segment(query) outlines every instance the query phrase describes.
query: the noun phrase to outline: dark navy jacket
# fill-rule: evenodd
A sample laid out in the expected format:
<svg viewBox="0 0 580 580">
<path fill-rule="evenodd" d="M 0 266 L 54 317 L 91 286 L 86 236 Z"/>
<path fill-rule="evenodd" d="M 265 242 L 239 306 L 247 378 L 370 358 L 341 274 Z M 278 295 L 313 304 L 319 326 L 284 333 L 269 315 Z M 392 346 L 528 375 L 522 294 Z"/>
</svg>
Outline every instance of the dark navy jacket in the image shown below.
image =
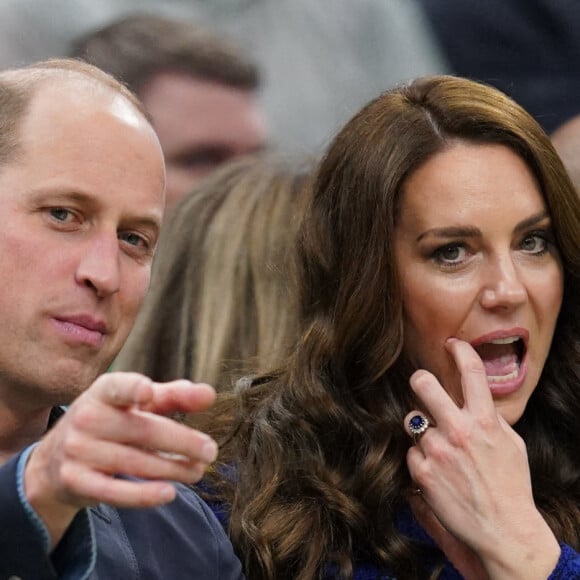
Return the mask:
<svg viewBox="0 0 580 580">
<path fill-rule="evenodd" d="M 22 489 L 19 496 L 19 476 L 25 457 L 22 453 L 0 467 L 0 580 L 52 580 L 56 579 L 79 580 L 243 580 L 240 562 L 234 554 L 231 544 L 212 512 L 195 493 L 184 486 L 178 486 L 178 497 L 170 504 L 159 508 L 137 509 L 115 509 L 104 505 L 81 511 L 77 516 L 57 548 L 52 554 L 47 554 L 46 541 L 22 499 Z"/>
</svg>

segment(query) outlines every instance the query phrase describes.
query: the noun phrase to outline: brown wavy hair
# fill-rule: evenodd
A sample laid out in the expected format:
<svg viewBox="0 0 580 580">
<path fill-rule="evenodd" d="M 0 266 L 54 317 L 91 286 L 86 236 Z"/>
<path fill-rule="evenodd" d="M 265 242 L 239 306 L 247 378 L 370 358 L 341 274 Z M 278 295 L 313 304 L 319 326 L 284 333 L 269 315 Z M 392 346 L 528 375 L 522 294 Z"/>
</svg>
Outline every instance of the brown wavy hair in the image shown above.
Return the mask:
<svg viewBox="0 0 580 580">
<path fill-rule="evenodd" d="M 429 577 L 435 560 L 444 558 L 407 539 L 397 528 L 397 516 L 404 507 L 411 482 L 405 459 L 410 442 L 401 425 L 407 412 L 416 405 L 407 381 L 412 370 L 401 354 L 404 340 L 402 300 L 393 252 L 393 238 L 401 192 L 407 177 L 434 155 L 456 142 L 503 144 L 519 154 L 536 177 L 550 212 L 565 274 L 565 287 L 562 309 L 543 374 L 521 420 L 515 427 L 527 443 L 536 502 L 558 539 L 580 549 L 580 335 L 578 305 L 580 290 L 580 201 L 548 137 L 527 112 L 498 90 L 472 81 L 449 76 L 426 77 L 386 92 L 361 110 L 336 136 L 319 168 L 299 243 L 301 304 L 305 330 L 294 353 L 283 367 L 254 381 L 253 385 L 219 402 L 208 428 L 221 441 L 223 465 L 210 475 L 211 485 L 230 513 L 229 533 L 250 579 L 308 580 L 329 575 L 351 579 L 356 563 L 365 560 L 408 580 Z"/>
<path fill-rule="evenodd" d="M 283 360 L 299 334 L 294 273 L 296 238 L 306 199 L 305 195 L 313 169 L 313 160 L 272 154 L 245 157 L 225 164 L 191 192 L 173 211 L 163 230 L 153 269 L 150 289 L 133 331 L 114 364 L 115 369 L 141 372 L 160 382 L 183 377 L 212 384 L 218 391 L 231 389 L 231 376 L 243 373 L 260 373 Z"/>
</svg>

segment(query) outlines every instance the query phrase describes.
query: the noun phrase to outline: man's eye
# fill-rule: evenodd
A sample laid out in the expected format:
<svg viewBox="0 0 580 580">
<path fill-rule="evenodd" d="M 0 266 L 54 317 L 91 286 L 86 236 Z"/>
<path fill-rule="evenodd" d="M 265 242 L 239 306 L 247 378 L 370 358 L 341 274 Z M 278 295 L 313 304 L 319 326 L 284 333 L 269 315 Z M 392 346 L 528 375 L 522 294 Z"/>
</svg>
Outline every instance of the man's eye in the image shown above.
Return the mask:
<svg viewBox="0 0 580 580">
<path fill-rule="evenodd" d="M 51 216 L 58 221 L 65 222 L 70 217 L 71 213 L 70 211 L 64 208 L 52 208 L 49 210 Z"/>
<path fill-rule="evenodd" d="M 142 246 L 147 247 L 148 245 L 145 239 L 141 236 L 137 234 L 128 232 L 130 233 L 124 233 L 120 235 L 120 239 L 131 245 L 136 246 Z"/>
</svg>

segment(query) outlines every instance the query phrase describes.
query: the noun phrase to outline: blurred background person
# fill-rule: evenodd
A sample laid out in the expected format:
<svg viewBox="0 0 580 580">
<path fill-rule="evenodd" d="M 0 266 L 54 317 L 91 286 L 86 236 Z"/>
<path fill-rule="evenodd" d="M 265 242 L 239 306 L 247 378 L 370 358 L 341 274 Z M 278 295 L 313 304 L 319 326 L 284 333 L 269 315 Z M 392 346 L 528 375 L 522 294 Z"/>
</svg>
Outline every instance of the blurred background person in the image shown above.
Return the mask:
<svg viewBox="0 0 580 580">
<path fill-rule="evenodd" d="M 337 129 L 357 110 L 378 92 L 416 76 L 449 70 L 418 0 L 232 0 L 65 0 L 5 0 L 0 7 L 0 65 L 19 60 L 64 53 L 71 38 L 135 10 L 146 10 L 178 17 L 184 21 L 195 22 L 236 40 L 259 65 L 263 73 L 263 89 L 258 96 L 267 116 L 272 143 L 284 149 L 315 154 L 321 151 Z"/>
<path fill-rule="evenodd" d="M 266 142 L 265 119 L 257 100 L 259 78 L 258 67 L 235 47 L 216 35 L 190 23 L 154 15 L 133 14 L 123 18 L 76 39 L 73 43 L 70 55 L 87 61 L 119 79 L 138 95 L 150 116 L 164 152 L 167 177 L 167 206 L 172 207 L 182 195 L 223 162 L 262 149 Z"/>
<path fill-rule="evenodd" d="M 543 127 L 549 133 L 577 113 L 580 99 L 580 38 L 578 31 L 580 24 L 580 1 L 570 0 L 420 0 L 432 27 L 453 70 L 457 74 L 489 83 L 511 96 L 529 111 Z"/>
<path fill-rule="evenodd" d="M 550 136 L 553 144 L 561 158 L 572 180 L 577 192 L 580 194 L 580 113 L 567 121 L 562 125 Z"/>
<path fill-rule="evenodd" d="M 446 72 L 448 67 L 418 0 L 242 0 L 195 0 L 193 4 L 201 19 L 239 41 L 257 60 L 264 71 L 265 85 L 263 100 L 273 134 L 281 146 L 316 153 L 324 149 L 338 129 L 366 102 L 383 90 L 413 77 L 436 72 Z"/>
<path fill-rule="evenodd" d="M 178 206 L 161 238 L 149 292 L 145 304 L 127 343 L 115 363 L 114 370 L 139 371 L 156 380 L 166 377 L 193 377 L 211 384 L 219 391 L 231 388 L 230 377 L 261 372 L 280 363 L 291 349 L 298 329 L 294 287 L 294 242 L 305 204 L 310 172 L 310 162 L 267 155 L 236 160 L 220 168 L 198 188 L 185 196 Z"/>
</svg>

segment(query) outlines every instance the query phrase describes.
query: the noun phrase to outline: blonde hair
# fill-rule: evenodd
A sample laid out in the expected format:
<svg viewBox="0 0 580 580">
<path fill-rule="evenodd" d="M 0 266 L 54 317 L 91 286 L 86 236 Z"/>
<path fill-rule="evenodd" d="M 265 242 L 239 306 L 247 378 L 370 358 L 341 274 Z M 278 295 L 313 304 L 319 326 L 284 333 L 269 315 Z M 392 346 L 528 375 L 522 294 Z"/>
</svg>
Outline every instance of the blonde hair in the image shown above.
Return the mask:
<svg viewBox="0 0 580 580">
<path fill-rule="evenodd" d="M 294 287 L 294 242 L 302 213 L 310 170 L 309 165 L 271 156 L 256 156 L 233 161 L 218 170 L 175 208 L 163 232 L 153 270 L 151 288 L 135 327 L 114 366 L 118 370 L 138 371 L 160 381 L 183 377 L 212 384 L 219 390 L 230 389 L 232 377 L 264 370 L 276 366 L 288 352 L 297 333 L 298 325 Z"/>
</svg>

